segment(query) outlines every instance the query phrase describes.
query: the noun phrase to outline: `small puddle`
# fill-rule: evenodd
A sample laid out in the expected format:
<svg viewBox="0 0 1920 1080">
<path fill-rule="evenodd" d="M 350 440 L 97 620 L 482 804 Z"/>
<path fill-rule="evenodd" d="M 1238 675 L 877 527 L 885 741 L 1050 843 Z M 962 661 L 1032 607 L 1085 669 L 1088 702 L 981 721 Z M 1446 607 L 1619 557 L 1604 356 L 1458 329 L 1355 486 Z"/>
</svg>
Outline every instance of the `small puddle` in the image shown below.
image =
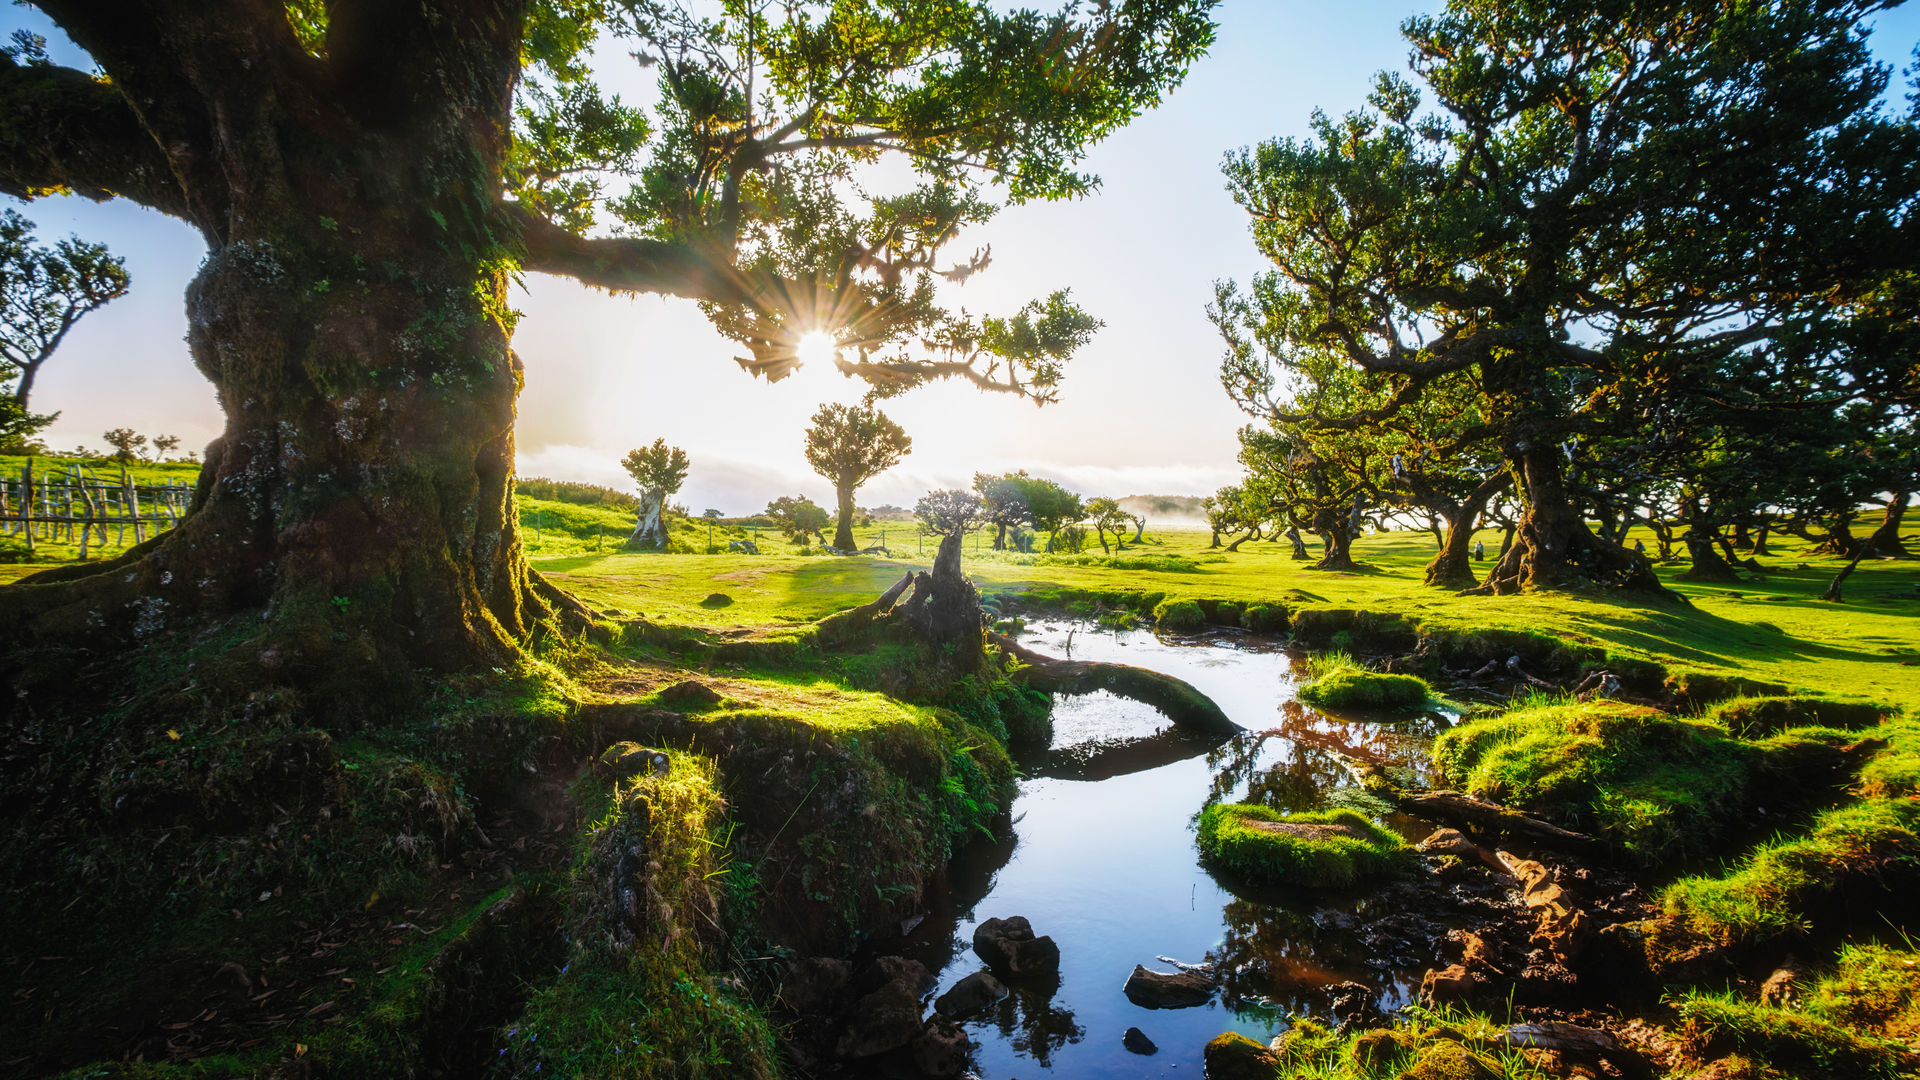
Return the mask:
<svg viewBox="0 0 1920 1080">
<path fill-rule="evenodd" d="M 1161 641 L 1148 631 L 1109 632 L 1057 621 L 1032 627 L 1021 643 L 1062 658 L 1078 659 L 1123 662 L 1179 676 L 1213 698 L 1249 734 L 1223 739 L 1175 730 L 1155 709 L 1103 693 L 1056 699 L 1053 745 L 1043 759 L 1024 763 L 1011 840 L 971 846 L 955 861 L 946 891 L 910 938 L 943 992 L 983 965 L 970 949 L 974 927 L 988 918 L 1023 915 L 1061 947 L 1060 976 L 1043 984 L 1018 986 L 996 1007 L 959 1021 L 976 1045 L 975 1072 L 980 1078 L 1201 1076 L 1203 1044 L 1225 1030 L 1266 1041 L 1283 1029 L 1290 1011 L 1327 1015 L 1326 985 L 1352 980 L 1372 988 L 1384 1009 L 1406 1003 L 1429 959 L 1375 955 L 1363 939 L 1368 922 L 1386 913 L 1370 894 L 1263 890 L 1220 881 L 1200 866 L 1192 822 L 1209 797 L 1238 802 L 1252 792 L 1281 809 L 1306 810 L 1341 804 L 1362 792 L 1330 748 L 1423 774 L 1432 735 L 1447 724 L 1442 716 L 1390 725 L 1328 718 L 1295 702 L 1298 657 L 1263 639 L 1226 635 L 1190 641 Z M 1135 1006 L 1121 990 L 1135 964 L 1173 971 L 1161 958 L 1219 965 L 1224 986 L 1207 1005 L 1166 1011 Z M 1137 1026 L 1159 1049 L 1148 1057 L 1122 1046 L 1124 1032 Z M 1425 825 L 1388 821 L 1417 840 Z"/>
</svg>

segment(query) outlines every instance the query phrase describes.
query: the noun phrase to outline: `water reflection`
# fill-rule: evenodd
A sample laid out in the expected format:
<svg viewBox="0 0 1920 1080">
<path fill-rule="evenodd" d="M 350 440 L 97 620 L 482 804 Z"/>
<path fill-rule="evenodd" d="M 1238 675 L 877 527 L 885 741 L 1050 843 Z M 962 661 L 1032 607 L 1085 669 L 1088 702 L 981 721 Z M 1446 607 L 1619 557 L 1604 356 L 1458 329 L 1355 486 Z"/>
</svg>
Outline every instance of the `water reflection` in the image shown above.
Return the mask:
<svg viewBox="0 0 1920 1080">
<path fill-rule="evenodd" d="M 1183 733 L 1146 706 L 1102 694 L 1059 699 L 1053 744 L 1043 756 L 1022 763 L 1027 775 L 1013 810 L 1018 839 L 966 848 L 930 900 L 929 916 L 906 943 L 938 976 L 942 991 L 981 966 L 971 951 L 972 929 L 985 918 L 1024 915 L 1062 947 L 1060 978 L 1018 987 L 992 1009 L 960 1020 L 977 1046 L 976 1072 L 989 1080 L 1034 1076 L 1199 1076 L 1204 1042 L 1225 1030 L 1264 1041 L 1285 1028 L 1290 1014 L 1328 1015 L 1328 986 L 1357 981 L 1387 1009 L 1405 1003 L 1428 957 L 1392 954 L 1376 928 L 1407 918 L 1394 895 L 1257 889 L 1217 878 L 1199 865 L 1191 821 L 1209 800 L 1256 800 L 1289 811 L 1367 804 L 1345 758 L 1424 775 L 1430 738 L 1450 722 L 1442 715 L 1385 723 L 1325 716 L 1293 701 L 1298 661 L 1271 643 L 1245 637 L 1204 645 L 1057 625 L 1026 639 L 1042 652 L 1063 657 L 1069 629 L 1074 659 L 1123 661 L 1180 676 L 1213 698 L 1247 733 L 1226 739 Z M 1205 1007 L 1146 1011 L 1127 1000 L 1121 989 L 1136 962 L 1164 969 L 1156 957 L 1215 964 L 1220 976 L 1219 994 Z M 1123 1031 L 1138 1026 L 1161 1048 L 1151 1059 L 1123 1048 Z"/>
</svg>

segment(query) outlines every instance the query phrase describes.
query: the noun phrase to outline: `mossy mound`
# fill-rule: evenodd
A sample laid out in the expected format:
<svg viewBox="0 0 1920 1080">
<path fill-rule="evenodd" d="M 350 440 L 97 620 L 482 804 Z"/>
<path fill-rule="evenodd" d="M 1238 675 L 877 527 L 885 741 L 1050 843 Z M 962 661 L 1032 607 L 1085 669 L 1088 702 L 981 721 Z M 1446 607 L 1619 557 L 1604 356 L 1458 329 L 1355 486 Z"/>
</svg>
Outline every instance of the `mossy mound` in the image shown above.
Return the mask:
<svg viewBox="0 0 1920 1080">
<path fill-rule="evenodd" d="M 1287 610 L 1279 605 L 1255 603 L 1246 606 L 1241 615 L 1240 624 L 1247 630 L 1257 633 L 1282 633 L 1288 629 L 1289 624 Z"/>
<path fill-rule="evenodd" d="M 1735 827 L 1764 821 L 1757 810 L 1779 811 L 1820 801 L 1831 794 L 1849 735 L 1827 728 L 1795 728 L 1759 741 L 1737 739 L 1713 722 L 1673 717 L 1650 708 L 1614 702 L 1537 699 L 1505 713 L 1477 719 L 1439 735 L 1432 753 L 1442 772 L 1466 791 L 1620 843 L 1648 863 L 1710 854 Z"/>
<path fill-rule="evenodd" d="M 1190 633 L 1203 629 L 1207 624 L 1207 617 L 1201 606 L 1193 600 L 1163 600 L 1152 609 L 1156 629 L 1179 633 Z"/>
<path fill-rule="evenodd" d="M 1850 883 L 1878 879 L 1891 867 L 1904 866 L 1910 872 L 1920 871 L 1920 802 L 1904 798 L 1861 802 L 1822 812 L 1805 834 L 1761 845 L 1726 874 L 1685 876 L 1663 890 L 1662 902 L 1666 912 L 1683 920 L 1694 930 L 1722 942 L 1756 942 L 1802 930 L 1805 911 L 1822 896 L 1845 891 Z"/>
<path fill-rule="evenodd" d="M 1821 726 L 1849 730 L 1868 728 L 1881 722 L 1887 710 L 1874 704 L 1799 697 L 1769 696 L 1736 698 L 1723 702 L 1705 714 L 1737 736 L 1748 738 L 1775 733 L 1796 726 Z"/>
<path fill-rule="evenodd" d="M 1410 868 L 1415 858 L 1412 848 L 1397 835 L 1349 809 L 1287 815 L 1265 806 L 1242 804 L 1214 804 L 1201 812 L 1197 838 L 1204 857 L 1211 863 L 1257 884 L 1342 888 L 1364 878 L 1390 874 Z"/>
<path fill-rule="evenodd" d="M 1920 959 L 1915 953 L 1871 945 L 1842 948 L 1833 971 L 1806 988 L 1794 1009 L 1778 1008 L 1731 994 L 1689 993 L 1676 1002 L 1679 1042 L 1691 1057 L 1710 1062 L 1736 1053 L 1782 1075 L 1813 1078 L 1902 1078 L 1920 1075 L 1920 1056 L 1910 1045 L 1920 1024 Z"/>
<path fill-rule="evenodd" d="M 1347 669 L 1333 672 L 1300 687 L 1298 693 L 1300 700 L 1321 709 L 1361 711 L 1406 711 L 1420 708 L 1430 700 L 1432 692 L 1428 684 L 1416 676 L 1375 672 L 1355 669 Z"/>
<path fill-rule="evenodd" d="M 1520 1056 L 1489 1051 L 1505 1033 L 1505 1026 L 1486 1017 L 1451 1006 L 1408 1009 L 1391 1028 L 1362 1029 L 1337 1034 L 1319 1021 L 1300 1016 L 1263 1059 L 1270 1063 L 1261 1080 L 1375 1080 L 1388 1077 L 1417 1080 L 1505 1080 L 1548 1075 Z"/>
</svg>

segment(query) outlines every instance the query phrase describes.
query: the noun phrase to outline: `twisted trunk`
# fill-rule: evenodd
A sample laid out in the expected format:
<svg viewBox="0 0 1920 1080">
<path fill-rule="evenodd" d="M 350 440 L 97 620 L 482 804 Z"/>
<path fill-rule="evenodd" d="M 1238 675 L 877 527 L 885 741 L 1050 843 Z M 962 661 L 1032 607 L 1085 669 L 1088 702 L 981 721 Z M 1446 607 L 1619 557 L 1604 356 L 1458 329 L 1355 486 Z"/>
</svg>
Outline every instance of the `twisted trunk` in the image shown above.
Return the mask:
<svg viewBox="0 0 1920 1080">
<path fill-rule="evenodd" d="M 1443 509 L 1446 532 L 1439 554 L 1426 566 L 1425 583 L 1432 586 L 1458 589 L 1471 586 L 1476 579 L 1471 563 L 1472 541 L 1480 518 L 1489 502 L 1511 484 L 1511 475 L 1503 470 L 1483 480 L 1462 503 Z"/>
<path fill-rule="evenodd" d="M 1898 492 L 1890 499 L 1885 509 L 1882 521 L 1866 542 L 1866 548 L 1871 554 L 1903 558 L 1912 556 L 1900 536 L 1905 514 L 1911 502 L 1911 492 Z"/>
<path fill-rule="evenodd" d="M 1660 584 L 1645 556 L 1600 540 L 1589 531 L 1567 494 L 1558 446 L 1543 440 L 1517 437 L 1506 448 L 1511 471 L 1525 507 L 1513 538 L 1475 594 L 1508 594 L 1527 590 L 1608 587 L 1669 597 L 1673 595 Z"/>
</svg>

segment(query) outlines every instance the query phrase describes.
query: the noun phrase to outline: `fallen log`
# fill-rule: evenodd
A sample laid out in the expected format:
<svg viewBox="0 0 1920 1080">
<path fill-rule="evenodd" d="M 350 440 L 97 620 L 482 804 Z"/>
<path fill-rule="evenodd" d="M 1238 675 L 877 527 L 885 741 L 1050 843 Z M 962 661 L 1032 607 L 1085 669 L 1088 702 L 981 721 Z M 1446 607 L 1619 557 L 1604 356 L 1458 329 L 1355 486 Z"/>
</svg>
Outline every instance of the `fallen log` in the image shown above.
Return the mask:
<svg viewBox="0 0 1920 1080">
<path fill-rule="evenodd" d="M 990 641 L 1025 664 L 1012 677 L 1032 688 L 1049 692 L 1078 695 L 1102 690 L 1155 707 L 1177 726 L 1213 734 L 1232 735 L 1242 731 L 1211 698 L 1184 681 L 1173 676 L 1130 665 L 1090 661 L 1071 661 L 1049 657 L 1021 646 L 1005 635 L 989 634 Z"/>
</svg>

